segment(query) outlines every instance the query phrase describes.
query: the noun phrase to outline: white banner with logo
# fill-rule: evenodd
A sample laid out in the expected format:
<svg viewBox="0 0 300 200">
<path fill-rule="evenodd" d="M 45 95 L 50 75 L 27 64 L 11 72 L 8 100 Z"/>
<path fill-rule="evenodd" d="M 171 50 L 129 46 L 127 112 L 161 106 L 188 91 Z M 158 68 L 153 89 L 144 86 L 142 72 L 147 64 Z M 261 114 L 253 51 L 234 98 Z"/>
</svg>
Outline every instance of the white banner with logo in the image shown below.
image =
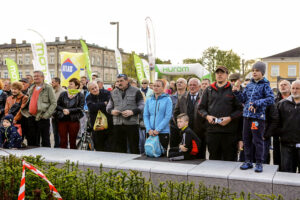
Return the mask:
<svg viewBox="0 0 300 200">
<path fill-rule="evenodd" d="M 142 59 L 143 67 L 145 74 L 147 80 L 150 81 L 150 72 L 149 63 L 144 59 Z"/>
<path fill-rule="evenodd" d="M 118 48 L 116 48 L 115 51 L 115 56 L 118 72 L 118 74 L 122 74 L 122 57 L 120 52 Z"/>
<path fill-rule="evenodd" d="M 44 74 L 46 84 L 47 83 L 51 83 L 51 78 L 48 67 L 48 66 L 47 47 L 44 39 L 41 34 L 33 30 L 29 30 L 39 35 L 40 39 L 40 40 L 36 42 L 32 42 L 31 45 L 33 57 L 33 62 L 34 70 L 38 70 L 43 72 Z"/>
<path fill-rule="evenodd" d="M 157 64 L 156 67 L 156 71 L 166 75 L 191 75 L 193 74 L 199 77 L 200 78 L 210 73 L 209 72 L 209 71 L 204 68 L 201 64 L 197 63 L 193 64 L 182 64 L 178 65 L 166 64 Z"/>
</svg>

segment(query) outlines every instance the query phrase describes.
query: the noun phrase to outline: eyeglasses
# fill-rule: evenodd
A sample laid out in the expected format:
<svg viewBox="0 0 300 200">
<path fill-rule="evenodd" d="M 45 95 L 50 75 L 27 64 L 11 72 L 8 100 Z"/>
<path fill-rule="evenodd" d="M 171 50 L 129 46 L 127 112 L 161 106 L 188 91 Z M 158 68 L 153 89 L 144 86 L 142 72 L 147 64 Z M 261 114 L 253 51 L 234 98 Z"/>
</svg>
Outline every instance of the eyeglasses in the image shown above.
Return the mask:
<svg viewBox="0 0 300 200">
<path fill-rule="evenodd" d="M 119 74 L 118 73 L 117 78 L 123 78 L 121 77 L 127 78 L 127 75 L 125 74 Z"/>
</svg>

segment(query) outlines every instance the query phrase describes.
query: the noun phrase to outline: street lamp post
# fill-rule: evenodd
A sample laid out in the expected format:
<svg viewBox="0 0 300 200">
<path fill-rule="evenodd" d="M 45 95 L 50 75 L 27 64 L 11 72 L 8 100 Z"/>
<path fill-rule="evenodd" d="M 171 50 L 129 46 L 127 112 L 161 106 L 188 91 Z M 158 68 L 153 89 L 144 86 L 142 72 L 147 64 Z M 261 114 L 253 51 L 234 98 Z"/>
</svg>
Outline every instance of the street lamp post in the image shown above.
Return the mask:
<svg viewBox="0 0 300 200">
<path fill-rule="evenodd" d="M 117 47 L 119 50 L 119 22 L 110 22 L 111 25 L 117 25 Z"/>
</svg>

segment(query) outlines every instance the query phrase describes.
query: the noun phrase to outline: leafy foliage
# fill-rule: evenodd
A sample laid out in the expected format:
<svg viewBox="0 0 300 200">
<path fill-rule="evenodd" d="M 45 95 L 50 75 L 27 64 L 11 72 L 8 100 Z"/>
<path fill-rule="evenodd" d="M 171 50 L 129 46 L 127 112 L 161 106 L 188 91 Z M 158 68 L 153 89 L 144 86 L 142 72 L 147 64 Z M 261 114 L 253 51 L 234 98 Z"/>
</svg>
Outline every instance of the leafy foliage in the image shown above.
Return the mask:
<svg viewBox="0 0 300 200">
<path fill-rule="evenodd" d="M 126 200 L 131 199 L 156 200 L 175 199 L 179 200 L 184 199 L 223 200 L 254 199 L 248 194 L 246 195 L 242 193 L 238 198 L 236 194 L 229 193 L 228 189 L 223 189 L 218 187 L 206 188 L 203 184 L 195 185 L 192 183 L 187 183 L 183 182 L 179 183 L 169 181 L 160 183 L 159 185 L 153 185 L 151 181 L 148 181 L 143 178 L 140 172 L 134 171 L 127 173 L 123 171 L 114 171 L 104 172 L 102 166 L 99 167 L 99 171 L 95 172 L 89 169 L 85 171 L 80 170 L 77 164 L 66 162 L 62 167 L 55 163 L 46 163 L 40 156 L 34 157 L 25 157 L 21 159 L 14 156 L 2 157 L 0 164 L 0 200 L 8 200 L 17 199 L 21 177 L 22 167 L 22 159 L 23 159 L 32 164 L 45 174 L 54 185 L 64 200 L 73 200 L 78 199 L 82 200 L 99 199 L 119 199 Z M 55 199 L 46 182 L 28 170 L 26 172 L 26 199 L 46 199 L 51 200 Z M 255 199 L 281 200 L 284 198 L 273 195 L 256 195 Z"/>
</svg>

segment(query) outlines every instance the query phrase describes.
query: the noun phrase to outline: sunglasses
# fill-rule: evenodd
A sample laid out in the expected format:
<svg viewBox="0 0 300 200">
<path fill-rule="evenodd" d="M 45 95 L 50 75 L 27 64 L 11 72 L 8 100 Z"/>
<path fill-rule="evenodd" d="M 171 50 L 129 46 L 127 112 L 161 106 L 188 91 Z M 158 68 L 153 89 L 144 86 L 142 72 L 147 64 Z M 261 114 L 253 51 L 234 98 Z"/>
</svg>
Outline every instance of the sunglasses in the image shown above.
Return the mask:
<svg viewBox="0 0 300 200">
<path fill-rule="evenodd" d="M 143 83 L 141 84 L 148 84 L 145 82 Z"/>
</svg>

